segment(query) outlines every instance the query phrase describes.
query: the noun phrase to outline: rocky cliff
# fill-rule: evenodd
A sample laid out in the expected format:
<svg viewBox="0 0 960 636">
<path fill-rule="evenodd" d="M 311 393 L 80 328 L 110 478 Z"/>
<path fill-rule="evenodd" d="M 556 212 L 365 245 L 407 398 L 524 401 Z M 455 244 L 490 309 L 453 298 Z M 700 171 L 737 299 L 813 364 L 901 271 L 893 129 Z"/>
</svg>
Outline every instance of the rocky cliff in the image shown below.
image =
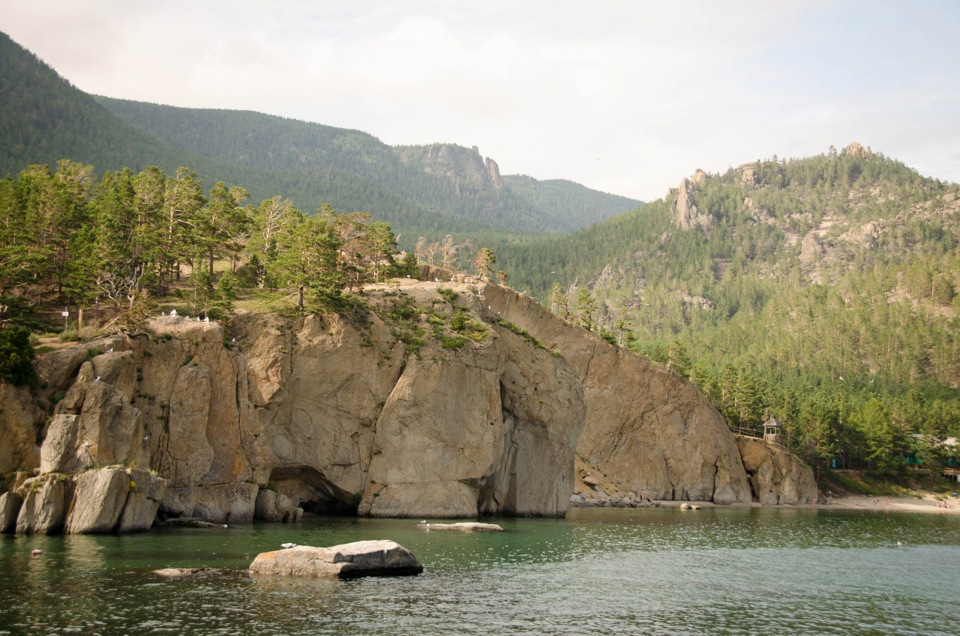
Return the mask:
<svg viewBox="0 0 960 636">
<path fill-rule="evenodd" d="M 0 385 L 0 474 L 9 475 L 0 508 L 0 529 L 28 532 L 107 532 L 148 528 L 154 517 L 193 517 L 216 523 L 296 519 L 302 511 L 355 513 L 369 516 L 472 517 L 482 514 L 563 515 L 574 488 L 574 463 L 577 456 L 623 488 L 655 498 L 742 502 L 756 499 L 735 441 L 719 414 L 693 386 L 660 366 L 612 346 L 548 313 L 533 301 L 507 289 L 433 271 L 424 277 L 434 282 L 404 280 L 367 290 L 367 307 L 349 317 L 238 314 L 227 327 L 171 314 L 151 319 L 148 334 L 104 338 L 43 354 L 36 363 L 41 382 L 34 391 Z M 787 474 L 773 488 L 784 493 L 795 487 L 796 479 Z"/>
</svg>

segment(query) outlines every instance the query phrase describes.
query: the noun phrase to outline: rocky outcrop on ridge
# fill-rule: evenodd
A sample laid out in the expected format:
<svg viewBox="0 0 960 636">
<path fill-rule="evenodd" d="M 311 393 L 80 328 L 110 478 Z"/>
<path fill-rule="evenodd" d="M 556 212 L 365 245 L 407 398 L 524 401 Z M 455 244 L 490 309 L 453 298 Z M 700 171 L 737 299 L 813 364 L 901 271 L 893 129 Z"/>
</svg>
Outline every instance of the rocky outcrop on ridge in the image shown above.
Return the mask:
<svg viewBox="0 0 960 636">
<path fill-rule="evenodd" d="M 702 212 L 697 208 L 694 193 L 705 184 L 706 174 L 699 169 L 691 179 L 683 178 L 676 192 L 676 198 L 672 205 L 673 220 L 675 225 L 684 230 L 688 230 L 695 227 L 700 227 L 708 231 L 713 225 L 713 219 L 708 212 Z"/>
<path fill-rule="evenodd" d="M 260 520 L 295 521 L 304 511 L 416 518 L 472 518 L 486 514 L 563 516 L 575 489 L 574 458 L 606 476 L 621 493 L 644 493 L 647 498 L 731 503 L 752 501 L 753 491 L 734 438 L 718 413 L 692 385 L 662 366 L 620 349 L 550 314 L 533 301 L 508 289 L 437 271 L 424 271 L 424 281 L 407 279 L 369 289 L 367 310 L 350 318 L 337 315 L 294 317 L 271 314 L 240 314 L 227 327 L 180 316 L 157 316 L 149 322 L 149 334 L 105 338 L 41 355 L 36 366 L 41 380 L 35 392 L 0 385 L 0 476 L 20 471 L 0 504 L 0 527 L 21 532 L 108 532 L 147 529 L 154 519 L 189 518 L 220 524 Z M 804 498 L 797 471 L 777 468 L 779 477 L 759 490 L 776 493 L 778 503 Z"/>
</svg>

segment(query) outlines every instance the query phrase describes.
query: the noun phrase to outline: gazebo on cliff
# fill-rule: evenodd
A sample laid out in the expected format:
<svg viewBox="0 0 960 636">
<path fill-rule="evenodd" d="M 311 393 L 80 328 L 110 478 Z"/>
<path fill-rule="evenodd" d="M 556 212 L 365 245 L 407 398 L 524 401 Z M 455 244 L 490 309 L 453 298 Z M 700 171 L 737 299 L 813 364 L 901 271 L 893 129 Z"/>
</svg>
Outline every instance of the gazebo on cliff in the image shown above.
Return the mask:
<svg viewBox="0 0 960 636">
<path fill-rule="evenodd" d="M 763 425 L 764 432 L 763 433 L 763 438 L 766 443 L 780 443 L 780 431 L 782 426 L 775 416 L 771 416 Z"/>
</svg>

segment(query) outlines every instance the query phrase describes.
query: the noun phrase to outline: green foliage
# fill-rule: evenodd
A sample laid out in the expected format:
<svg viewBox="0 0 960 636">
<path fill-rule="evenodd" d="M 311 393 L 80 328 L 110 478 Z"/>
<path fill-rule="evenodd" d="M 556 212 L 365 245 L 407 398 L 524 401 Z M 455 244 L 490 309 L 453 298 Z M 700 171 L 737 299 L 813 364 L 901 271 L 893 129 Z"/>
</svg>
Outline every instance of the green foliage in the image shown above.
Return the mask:
<svg viewBox="0 0 960 636">
<path fill-rule="evenodd" d="M 847 151 L 799 160 L 758 162 L 705 178 L 692 187 L 691 196 L 700 213 L 710 218 L 710 229 L 682 230 L 673 222 L 675 195 L 565 237 L 495 245 L 499 260 L 516 288 L 529 290 L 556 313 L 673 367 L 712 397 L 735 431 L 756 434 L 769 414 L 781 420 L 788 445 L 810 461 L 870 468 L 878 474 L 900 475 L 908 437 L 932 421 L 943 422 L 933 440 L 960 432 L 960 300 L 960 217 L 956 214 L 960 188 L 928 179 L 882 155 L 853 147 Z"/>
<path fill-rule="evenodd" d="M 384 321 L 391 325 L 393 334 L 396 339 L 406 344 L 410 352 L 417 353 L 421 349 L 425 342 L 423 338 L 424 331 L 419 323 L 420 315 L 420 310 L 411 297 L 401 293 L 390 297 L 388 302 L 377 306 L 375 311 Z"/>
<path fill-rule="evenodd" d="M 472 316 L 467 310 L 457 304 L 459 295 L 453 290 L 446 288 L 438 288 L 438 292 L 443 300 L 437 299 L 430 308 L 424 308 L 417 305 L 412 297 L 402 293 L 386 292 L 383 296 L 384 301 L 375 305 L 375 311 L 384 321 L 391 325 L 394 337 L 408 345 L 408 349 L 416 354 L 425 343 L 422 322 L 423 316 L 430 327 L 432 337 L 445 349 L 453 350 L 461 348 L 470 342 L 481 342 L 487 338 L 488 334 L 486 327 Z"/>
<path fill-rule="evenodd" d="M 540 349 L 544 349 L 546 348 L 540 341 L 527 331 L 523 329 L 511 322 L 498 318 L 496 324 L 507 329 L 513 333 L 521 337 L 522 339 L 536 348 Z"/>
<path fill-rule="evenodd" d="M 0 379 L 14 385 L 32 384 L 36 378 L 35 372 L 32 362 L 34 358 L 34 351 L 30 341 L 30 332 L 24 327 L 15 326 L 0 329 Z"/>
</svg>

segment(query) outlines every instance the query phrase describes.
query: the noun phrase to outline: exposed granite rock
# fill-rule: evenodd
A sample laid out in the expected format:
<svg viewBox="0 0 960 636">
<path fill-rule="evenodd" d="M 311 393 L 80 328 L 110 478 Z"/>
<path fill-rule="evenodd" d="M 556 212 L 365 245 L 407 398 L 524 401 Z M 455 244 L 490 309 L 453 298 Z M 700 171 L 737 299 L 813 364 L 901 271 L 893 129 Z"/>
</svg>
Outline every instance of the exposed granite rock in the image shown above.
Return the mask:
<svg viewBox="0 0 960 636">
<path fill-rule="evenodd" d="M 498 164 L 493 159 L 489 157 L 485 159 L 485 165 L 490 181 L 494 188 L 498 189 L 502 189 L 503 183 Z"/>
<path fill-rule="evenodd" d="M 61 532 L 65 520 L 72 483 L 63 475 L 50 474 L 29 479 L 22 485 L 22 491 L 17 493 L 24 499 L 17 519 L 16 530 L 17 534 L 55 534 Z"/>
<path fill-rule="evenodd" d="M 751 492 L 734 438 L 719 413 L 693 385 L 671 371 L 644 358 L 614 347 L 555 316 L 530 299 L 493 285 L 487 285 L 483 292 L 489 312 L 528 331 L 548 348 L 559 351 L 571 363 L 581 379 L 586 403 L 586 423 L 577 445 L 577 454 L 591 466 L 600 467 L 622 492 L 643 492 L 652 499 L 712 501 L 716 503 L 750 502 Z"/>
<path fill-rule="evenodd" d="M 812 469 L 798 458 L 781 446 L 767 443 L 758 439 L 739 437 L 737 442 L 745 469 L 749 476 L 755 499 L 765 505 L 788 504 L 792 505 L 817 503 L 817 487 Z"/>
<path fill-rule="evenodd" d="M 698 226 L 708 231 L 713 225 L 713 219 L 708 212 L 701 212 L 697 206 L 694 195 L 696 190 L 704 185 L 706 174 L 702 171 L 698 170 L 692 179 L 683 178 L 677 190 L 677 195 L 672 207 L 674 224 L 683 230 L 688 230 Z"/>
<path fill-rule="evenodd" d="M 425 333 L 416 352 L 395 334 L 396 326 L 375 311 L 356 324 L 340 316 L 238 315 L 227 338 L 222 326 L 177 316 L 157 316 L 148 323 L 152 336 L 116 337 L 87 361 L 87 345 L 75 345 L 84 355 L 52 352 L 60 364 L 77 369 L 75 375 L 57 374 L 42 355 L 46 377 L 61 383 L 45 390 L 64 393 L 48 423 L 25 392 L 0 385 L 1 434 L 13 441 L 3 456 L 28 468 L 31 453 L 43 474 L 77 473 L 102 464 L 150 467 L 155 475 L 128 471 L 126 499 L 118 522 L 109 496 L 98 497 L 118 531 L 149 528 L 154 516 L 198 518 L 215 524 L 248 522 L 253 519 L 294 520 L 304 511 L 432 518 L 472 518 L 480 514 L 563 515 L 574 492 L 575 453 L 610 479 L 603 496 L 624 506 L 649 498 L 729 503 L 750 501 L 751 492 L 735 441 L 718 413 L 692 385 L 663 367 L 619 349 L 548 313 L 531 299 L 470 277 L 451 282 L 449 273 L 425 269 L 425 281 L 401 280 L 370 290 L 370 304 L 386 307 L 400 297 L 410 301 Z M 67 508 L 56 518 L 56 501 L 69 506 L 71 482 L 42 496 L 52 504 L 50 520 L 37 520 L 39 495 L 48 482 L 39 482 L 23 493 L 23 532 L 50 531 L 63 525 Z M 454 311 L 443 286 L 457 291 L 456 305 L 480 326 L 484 336 L 447 349 L 430 330 Z M 77 518 L 69 528 L 100 528 L 111 524 Z M 45 427 L 45 436 L 38 455 L 34 435 Z"/>
<path fill-rule="evenodd" d="M 256 575 L 267 575 L 346 579 L 368 576 L 408 576 L 422 573 L 423 567 L 409 550 L 392 541 L 380 540 L 376 541 L 362 541 L 330 547 L 297 546 L 286 549 L 258 554 L 249 568 Z"/>
<path fill-rule="evenodd" d="M 42 411 L 34 405 L 34 400 L 28 387 L 16 387 L 0 382 L 0 476 L 16 470 L 28 470 L 36 468 L 39 464 L 39 455 L 37 443 L 37 435 L 43 416 Z"/>
<path fill-rule="evenodd" d="M 116 528 L 117 532 L 126 533 L 150 530 L 156 518 L 158 509 L 166 491 L 166 480 L 145 470 L 133 468 L 126 471 L 129 481 L 129 490 L 123 510 Z"/>
<path fill-rule="evenodd" d="M 41 472 L 73 472 L 85 470 L 95 464 L 110 465 L 136 460 L 147 461 L 147 457 L 140 452 L 143 429 L 140 411 L 131 405 L 130 393 L 125 393 L 97 374 L 93 362 L 87 361 L 80 367 L 78 378 L 57 407 L 41 449 Z M 137 377 L 131 369 L 125 373 L 116 369 L 124 365 L 115 364 L 109 374 L 124 384 L 130 385 L 128 376 Z M 128 360 L 131 352 L 115 355 Z"/>
<path fill-rule="evenodd" d="M 295 507 L 291 499 L 285 495 L 269 489 L 261 489 L 258 493 L 256 498 L 254 518 L 260 520 L 274 522 L 289 522 L 299 520 L 303 513 L 302 508 Z"/>
<path fill-rule="evenodd" d="M 150 529 L 155 519 L 158 507 L 165 490 L 165 480 L 145 470 L 115 466 L 101 469 L 83 471 L 75 474 L 49 473 L 23 481 L 9 497 L 23 499 L 16 521 L 16 532 L 50 534 L 62 531 L 69 534 L 132 532 Z"/>
<path fill-rule="evenodd" d="M 36 371 L 39 385 L 46 386 L 46 394 L 52 394 L 59 390 L 66 390 L 74 380 L 80 367 L 87 357 L 87 348 L 82 346 L 73 346 L 48 352 L 36 358 L 34 362 L 34 367 Z"/>
<path fill-rule="evenodd" d="M 11 533 L 15 531 L 18 516 L 23 502 L 22 497 L 13 491 L 8 491 L 0 495 L 0 533 Z"/>
<path fill-rule="evenodd" d="M 85 471 L 75 476 L 75 488 L 69 513 L 67 517 L 64 532 L 70 534 L 109 533 L 116 528 L 126 500 L 130 482 L 129 477 L 124 469 L 108 469 Z"/>
<path fill-rule="evenodd" d="M 571 369 L 557 363 L 549 353 L 520 345 L 521 356 L 513 346 L 483 346 L 461 354 L 457 359 L 409 364 L 387 400 L 377 424 L 378 453 L 373 456 L 369 473 L 372 486 L 367 489 L 360 510 L 374 516 L 476 517 L 480 512 L 510 512 L 516 514 L 561 515 L 572 487 L 573 450 L 583 417 L 582 395 Z M 537 400 L 534 389 L 551 396 L 550 400 Z M 516 336 L 508 334 L 501 337 L 511 342 Z M 556 475 L 544 480 L 543 474 Z"/>
</svg>

